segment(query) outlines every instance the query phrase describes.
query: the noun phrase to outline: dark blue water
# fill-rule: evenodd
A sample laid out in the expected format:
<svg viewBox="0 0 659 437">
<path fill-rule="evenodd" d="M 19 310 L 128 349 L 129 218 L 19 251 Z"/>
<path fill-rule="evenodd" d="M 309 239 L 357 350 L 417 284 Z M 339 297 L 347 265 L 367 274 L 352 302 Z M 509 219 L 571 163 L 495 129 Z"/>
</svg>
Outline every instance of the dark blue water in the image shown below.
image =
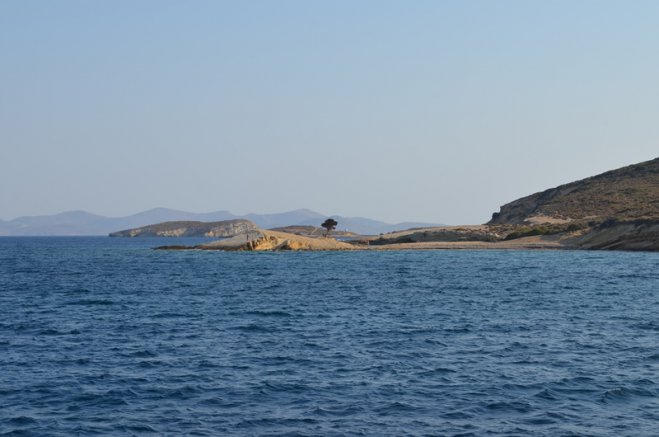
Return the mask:
<svg viewBox="0 0 659 437">
<path fill-rule="evenodd" d="M 102 238 L 0 238 L 0 432 L 18 435 L 314 435 L 561 435 L 646 436 L 659 434 L 659 254 L 610 252 L 448 251 L 331 253 L 277 253 L 165 252 L 148 250 L 164 241 Z"/>
</svg>

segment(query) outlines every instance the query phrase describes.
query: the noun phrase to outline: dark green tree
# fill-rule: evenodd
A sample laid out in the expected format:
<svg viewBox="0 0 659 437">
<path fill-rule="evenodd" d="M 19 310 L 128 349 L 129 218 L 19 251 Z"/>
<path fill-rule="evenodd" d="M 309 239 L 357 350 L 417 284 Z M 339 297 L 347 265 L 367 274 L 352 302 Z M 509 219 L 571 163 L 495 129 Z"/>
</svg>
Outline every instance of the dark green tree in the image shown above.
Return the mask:
<svg viewBox="0 0 659 437">
<path fill-rule="evenodd" d="M 326 219 L 320 226 L 326 229 L 325 237 L 329 236 L 330 232 L 335 229 L 338 224 L 338 222 L 331 218 Z"/>
</svg>

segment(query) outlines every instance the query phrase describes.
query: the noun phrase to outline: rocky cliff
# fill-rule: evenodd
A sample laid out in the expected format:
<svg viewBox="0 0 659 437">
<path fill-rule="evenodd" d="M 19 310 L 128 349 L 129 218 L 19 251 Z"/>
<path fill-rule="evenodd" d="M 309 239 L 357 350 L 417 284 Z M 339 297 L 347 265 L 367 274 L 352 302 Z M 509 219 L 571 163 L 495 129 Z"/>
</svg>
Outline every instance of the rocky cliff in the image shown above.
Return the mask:
<svg viewBox="0 0 659 437">
<path fill-rule="evenodd" d="M 247 220 L 238 219 L 214 222 L 184 221 L 173 221 L 156 224 L 110 233 L 110 237 L 231 237 L 251 231 L 256 231 L 258 228 L 255 224 Z"/>
<path fill-rule="evenodd" d="M 489 224 L 555 223 L 585 220 L 593 222 L 602 222 L 611 217 L 620 220 L 659 219 L 659 158 L 653 160 L 625 167 L 585 179 L 560 186 L 516 200 L 501 207 L 500 212 L 494 214 Z"/>
<path fill-rule="evenodd" d="M 567 241 L 568 245 L 583 249 L 612 250 L 649 251 L 659 251 L 659 220 L 628 220 L 624 221 L 612 220 L 607 220 L 586 232 L 582 235 Z"/>
</svg>

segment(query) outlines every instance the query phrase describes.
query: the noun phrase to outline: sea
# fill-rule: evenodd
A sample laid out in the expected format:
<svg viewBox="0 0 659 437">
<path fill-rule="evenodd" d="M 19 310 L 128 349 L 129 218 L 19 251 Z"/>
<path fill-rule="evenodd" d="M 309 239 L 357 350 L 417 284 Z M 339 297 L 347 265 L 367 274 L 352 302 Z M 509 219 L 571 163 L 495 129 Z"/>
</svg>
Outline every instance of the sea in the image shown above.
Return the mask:
<svg viewBox="0 0 659 437">
<path fill-rule="evenodd" d="M 153 251 L 152 247 L 172 243 L 172 239 L 87 237 L 0 237 L 0 435 L 33 436 L 140 435 L 251 436 L 659 436 L 659 253 L 580 251 L 401 251 L 230 253 L 215 251 Z M 177 239 L 175 244 L 194 244 L 202 240 Z"/>
</svg>

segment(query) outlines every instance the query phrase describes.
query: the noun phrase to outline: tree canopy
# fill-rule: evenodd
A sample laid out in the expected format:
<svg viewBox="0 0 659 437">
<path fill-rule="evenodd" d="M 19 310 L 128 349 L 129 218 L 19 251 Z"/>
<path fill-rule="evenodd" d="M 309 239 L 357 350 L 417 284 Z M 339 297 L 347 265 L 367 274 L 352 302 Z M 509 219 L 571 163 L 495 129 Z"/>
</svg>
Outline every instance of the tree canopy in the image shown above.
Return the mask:
<svg viewBox="0 0 659 437">
<path fill-rule="evenodd" d="M 320 226 L 326 229 L 326 234 L 324 235 L 328 236 L 331 231 L 335 229 L 338 224 L 338 222 L 331 218 L 326 219 Z"/>
</svg>

